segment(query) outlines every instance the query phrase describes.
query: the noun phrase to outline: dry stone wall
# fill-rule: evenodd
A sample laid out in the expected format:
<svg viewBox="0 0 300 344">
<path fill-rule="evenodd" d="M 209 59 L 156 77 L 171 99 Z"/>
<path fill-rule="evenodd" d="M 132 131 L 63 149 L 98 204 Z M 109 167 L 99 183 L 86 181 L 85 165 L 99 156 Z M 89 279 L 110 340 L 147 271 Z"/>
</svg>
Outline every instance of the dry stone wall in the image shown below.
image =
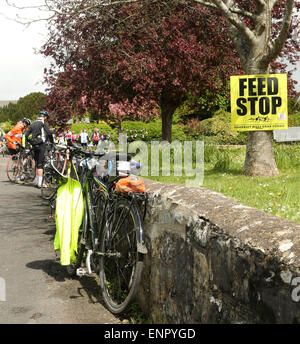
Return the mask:
<svg viewBox="0 0 300 344">
<path fill-rule="evenodd" d="M 188 187 L 180 185 L 163 184 L 147 180 L 145 185 L 150 194 L 145 221 L 146 242 L 149 252 L 146 257 L 141 288 L 138 294 L 138 298 L 143 310 L 151 315 L 155 323 L 179 324 L 224 323 L 300 323 L 300 293 L 295 282 L 300 281 L 300 225 L 243 205 L 222 195 L 203 188 Z"/>
</svg>

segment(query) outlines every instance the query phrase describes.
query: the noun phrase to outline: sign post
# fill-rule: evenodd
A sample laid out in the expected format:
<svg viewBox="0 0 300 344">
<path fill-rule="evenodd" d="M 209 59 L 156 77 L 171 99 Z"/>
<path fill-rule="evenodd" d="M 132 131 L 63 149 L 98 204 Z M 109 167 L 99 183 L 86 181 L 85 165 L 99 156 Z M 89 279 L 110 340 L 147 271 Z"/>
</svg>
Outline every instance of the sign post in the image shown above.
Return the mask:
<svg viewBox="0 0 300 344">
<path fill-rule="evenodd" d="M 288 121 L 287 82 L 287 74 L 270 74 L 268 75 L 249 75 L 231 76 L 230 80 L 231 94 L 231 118 L 232 130 L 240 131 L 277 130 L 288 129 Z"/>
</svg>

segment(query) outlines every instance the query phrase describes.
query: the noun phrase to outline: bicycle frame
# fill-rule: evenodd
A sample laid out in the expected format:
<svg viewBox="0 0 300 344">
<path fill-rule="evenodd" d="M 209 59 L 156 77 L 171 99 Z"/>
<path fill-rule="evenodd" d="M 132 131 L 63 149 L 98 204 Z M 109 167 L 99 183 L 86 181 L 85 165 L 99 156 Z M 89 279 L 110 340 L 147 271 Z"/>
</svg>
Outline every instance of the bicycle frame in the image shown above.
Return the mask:
<svg viewBox="0 0 300 344">
<path fill-rule="evenodd" d="M 92 152 L 84 151 L 74 145 L 70 150 L 70 169 L 68 173 L 68 178 L 77 179 L 76 188 L 80 185 L 81 191 L 80 199 L 83 203 L 80 208 L 84 207 L 82 223 L 78 230 L 77 249 L 75 253 L 75 259 L 66 267 L 70 276 L 81 276 L 95 272 L 99 273 L 101 290 L 104 302 L 112 313 L 119 314 L 125 310 L 135 297 L 141 280 L 144 255 L 148 253 L 145 244 L 141 216 L 139 206 L 135 203 L 138 197 L 135 193 L 123 193 L 117 192 L 115 186 L 118 180 L 123 177 L 122 173 L 124 164 L 116 164 L 120 170 L 120 176 L 108 178 L 109 169 L 96 171 L 98 166 L 102 167 L 101 162 L 94 158 L 100 157 L 106 161 L 113 161 L 103 152 Z M 121 161 L 124 155 L 117 153 L 116 161 Z M 82 268 L 82 263 L 85 259 L 86 268 Z M 130 161 L 130 155 L 125 158 Z"/>
<path fill-rule="evenodd" d="M 85 205 L 84 219 L 82 229 L 82 236 L 81 243 L 89 246 L 88 248 L 98 255 L 103 255 L 104 253 L 98 251 L 99 247 L 98 247 L 104 226 L 104 221 L 111 223 L 116 216 L 114 202 L 117 202 L 122 196 L 114 191 L 114 187 L 116 183 L 121 177 L 114 177 L 109 183 L 105 183 L 102 179 L 92 174 L 86 166 L 83 166 L 83 170 L 80 175 L 80 182 L 83 194 Z M 97 185 L 99 189 L 103 190 L 103 194 L 105 197 L 105 203 L 103 207 L 103 214 L 106 214 L 108 204 L 114 211 L 110 216 L 114 216 L 107 219 L 103 216 L 100 223 L 94 220 L 96 215 L 94 211 L 95 207 L 95 201 L 92 190 L 94 185 Z M 139 252 L 144 254 L 148 253 L 144 245 L 144 232 L 141 226 L 137 230 L 137 240 Z M 142 197 L 133 193 L 127 196 L 130 200 L 130 205 L 128 210 L 128 214 L 132 206 L 137 199 L 137 198 Z M 87 161 L 90 158 L 85 158 L 79 163 L 85 165 Z M 106 231 L 111 231 L 110 226 L 106 226 Z M 90 243 L 88 235 L 89 229 L 91 233 Z M 123 223 L 116 223 L 121 226 Z M 110 237 L 110 233 L 108 232 L 108 237 Z M 72 168 L 75 168 L 74 163 Z M 123 219 L 124 222 L 126 215 Z"/>
<path fill-rule="evenodd" d="M 53 210 L 55 208 L 54 204 L 55 204 L 57 190 L 63 183 L 67 181 L 67 174 L 68 173 L 64 174 L 64 167 L 62 171 L 60 165 L 67 166 L 69 163 L 69 156 L 66 147 L 54 146 L 54 151 L 49 145 L 49 149 L 46 152 L 44 168 L 44 173 L 43 177 L 47 180 L 47 176 L 53 177 L 58 184 L 56 188 L 52 192 L 50 195 L 44 195 L 44 188 L 41 189 L 42 194 L 42 198 L 49 201 L 50 206 Z M 65 157 L 62 160 L 61 148 L 66 151 Z M 55 163 L 57 164 L 55 167 Z"/>
</svg>

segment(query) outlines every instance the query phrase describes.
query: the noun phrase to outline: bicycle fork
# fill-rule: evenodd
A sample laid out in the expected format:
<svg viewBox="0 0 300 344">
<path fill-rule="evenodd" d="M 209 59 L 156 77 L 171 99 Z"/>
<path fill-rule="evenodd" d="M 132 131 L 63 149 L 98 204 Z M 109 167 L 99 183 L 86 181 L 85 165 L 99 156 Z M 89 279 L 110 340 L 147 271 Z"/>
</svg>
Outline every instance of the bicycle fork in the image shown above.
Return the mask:
<svg viewBox="0 0 300 344">
<path fill-rule="evenodd" d="M 88 244 L 87 254 L 85 261 L 86 269 L 82 268 L 78 268 L 76 272 L 76 276 L 83 276 L 92 273 L 92 266 L 91 257 L 93 253 L 93 248 L 96 243 L 94 225 L 93 216 L 94 218 L 94 210 L 92 205 L 91 198 L 90 189 L 87 181 L 85 188 L 85 210 L 83 224 L 83 231 L 81 241 L 81 243 L 85 245 Z"/>
</svg>

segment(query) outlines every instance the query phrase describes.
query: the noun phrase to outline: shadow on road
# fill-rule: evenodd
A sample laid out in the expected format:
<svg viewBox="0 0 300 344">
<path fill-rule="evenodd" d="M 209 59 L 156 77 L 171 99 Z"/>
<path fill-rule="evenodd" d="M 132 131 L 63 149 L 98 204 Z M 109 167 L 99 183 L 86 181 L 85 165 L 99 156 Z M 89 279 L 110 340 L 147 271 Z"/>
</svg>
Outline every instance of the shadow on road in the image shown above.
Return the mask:
<svg viewBox="0 0 300 344">
<path fill-rule="evenodd" d="M 49 259 L 45 259 L 47 260 L 39 260 L 30 262 L 25 266 L 32 269 L 42 270 L 47 274 L 52 277 L 57 281 L 60 282 L 64 282 L 65 280 L 70 278 L 65 268 L 58 263 L 57 261 Z"/>
<path fill-rule="evenodd" d="M 78 280 L 82 286 L 77 288 L 77 295 L 71 295 L 70 298 L 75 299 L 81 297 L 86 297 L 82 294 L 83 290 L 89 299 L 88 302 L 93 304 L 98 303 L 103 304 L 100 292 L 100 287 L 96 280 L 96 276 L 70 277 L 67 272 L 65 267 L 58 262 L 54 260 L 47 259 L 45 260 L 39 260 L 30 262 L 25 265 L 29 268 L 41 270 L 58 282 L 64 282 L 70 280 Z M 53 234 L 49 232 L 48 234 Z"/>
<path fill-rule="evenodd" d="M 88 303 L 92 303 L 94 304 L 99 303 L 103 304 L 102 301 L 100 291 L 100 287 L 97 282 L 95 278 L 91 276 L 85 276 L 78 279 L 82 287 L 76 289 L 79 295 L 73 295 L 69 297 L 72 299 L 85 296 L 82 293 L 83 290 L 87 295 L 89 299 Z"/>
<path fill-rule="evenodd" d="M 52 228 L 48 230 L 43 233 L 45 235 L 49 235 L 50 239 L 49 237 L 49 241 L 53 242 L 55 237 L 56 231 L 55 224 L 53 224 L 53 228 Z M 51 223 L 52 221 L 52 219 L 47 219 L 47 221 Z"/>
</svg>

